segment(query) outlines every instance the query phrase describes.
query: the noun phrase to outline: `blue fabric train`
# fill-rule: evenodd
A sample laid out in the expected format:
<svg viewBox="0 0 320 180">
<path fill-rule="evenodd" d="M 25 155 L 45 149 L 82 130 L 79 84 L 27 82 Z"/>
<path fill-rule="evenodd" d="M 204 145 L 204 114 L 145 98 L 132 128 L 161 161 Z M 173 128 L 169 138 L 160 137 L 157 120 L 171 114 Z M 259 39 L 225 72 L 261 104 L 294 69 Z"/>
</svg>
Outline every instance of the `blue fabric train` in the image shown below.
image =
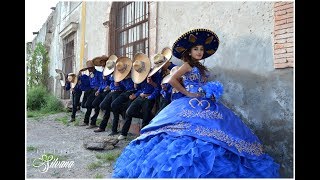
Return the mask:
<svg viewBox="0 0 320 180">
<path fill-rule="evenodd" d="M 218 100 L 223 90 L 223 86 L 219 82 L 205 83 L 201 82 L 201 78 L 199 70 L 194 66 L 192 70 L 183 76 L 183 82 L 186 89 L 191 92 L 206 92 L 207 96 L 199 98 L 182 97 L 174 101 L 167 106 L 146 126 L 141 131 L 141 135 L 130 143 L 124 150 L 116 162 L 112 177 L 131 178 L 262 178 L 268 178 L 279 177 L 279 164 L 275 163 L 273 159 L 263 151 L 262 145 L 260 141 L 246 125 L 228 108 L 218 101 L 213 102 L 210 98 L 213 93 Z"/>
</svg>

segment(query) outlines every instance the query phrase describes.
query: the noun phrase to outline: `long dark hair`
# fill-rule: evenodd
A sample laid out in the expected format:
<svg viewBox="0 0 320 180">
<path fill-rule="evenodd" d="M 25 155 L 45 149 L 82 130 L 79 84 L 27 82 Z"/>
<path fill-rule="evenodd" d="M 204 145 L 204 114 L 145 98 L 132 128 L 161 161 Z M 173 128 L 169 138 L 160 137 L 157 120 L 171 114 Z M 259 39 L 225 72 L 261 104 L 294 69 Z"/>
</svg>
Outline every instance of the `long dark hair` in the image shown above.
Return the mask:
<svg viewBox="0 0 320 180">
<path fill-rule="evenodd" d="M 207 67 L 206 67 L 199 62 L 200 61 L 192 60 L 192 59 L 190 55 L 189 54 L 191 53 L 191 49 L 195 47 L 196 46 L 192 46 L 192 47 L 188 49 L 182 54 L 182 58 L 181 59 L 185 62 L 190 63 L 188 64 L 192 67 L 197 67 L 200 71 L 201 76 L 204 77 L 208 71 Z"/>
</svg>

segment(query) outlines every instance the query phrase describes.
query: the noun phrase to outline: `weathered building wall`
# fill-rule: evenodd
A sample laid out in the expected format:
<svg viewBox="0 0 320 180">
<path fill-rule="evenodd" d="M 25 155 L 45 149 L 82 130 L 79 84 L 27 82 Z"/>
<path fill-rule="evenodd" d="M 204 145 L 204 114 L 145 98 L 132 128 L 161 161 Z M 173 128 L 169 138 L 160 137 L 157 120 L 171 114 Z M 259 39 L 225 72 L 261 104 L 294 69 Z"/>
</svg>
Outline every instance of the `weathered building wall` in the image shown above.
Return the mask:
<svg viewBox="0 0 320 180">
<path fill-rule="evenodd" d="M 33 50 L 35 48 L 36 44 L 40 42 L 43 43 L 45 42 L 46 30 L 46 23 L 45 23 L 41 26 L 43 27 L 39 30 L 37 35 L 32 42 L 32 44 Z"/>
<path fill-rule="evenodd" d="M 59 24 L 60 26 L 61 13 L 60 15 L 61 9 L 61 4 L 57 3 L 55 11 L 53 11 L 53 25 L 51 46 L 49 54 L 50 60 L 49 69 L 50 79 L 52 79 L 51 90 L 52 93 L 57 97 L 61 97 L 61 87 L 60 82 L 55 79 L 56 74 L 55 69 L 62 69 L 62 50 L 60 50 L 60 46 L 59 42 L 60 40 L 59 35 L 60 29 Z"/>
<path fill-rule="evenodd" d="M 150 29 L 150 48 L 160 51 L 165 47 L 171 47 L 176 39 L 182 34 L 194 28 L 207 28 L 212 30 L 219 36 L 220 44 L 216 53 L 204 62 L 209 67 L 212 74 L 211 80 L 217 80 L 223 83 L 225 91 L 221 101 L 235 112 L 255 133 L 263 143 L 265 149 L 281 166 L 281 177 L 293 177 L 293 68 L 279 69 L 274 69 L 274 57 L 273 53 L 274 45 L 274 2 L 206 2 L 157 2 L 150 9 L 150 14 L 157 15 L 149 25 L 156 24 L 156 28 Z M 82 2 L 59 2 L 54 12 L 53 23 L 55 27 L 52 37 L 49 55 L 51 60 L 50 67 L 50 76 L 56 76 L 55 68 L 62 69 L 63 49 L 63 42 L 60 36 L 61 31 L 71 22 L 79 22 L 75 40 L 75 63 L 73 67 L 75 72 L 80 69 L 81 30 L 85 30 L 84 44 L 84 53 L 81 66 L 85 66 L 85 60 L 104 54 L 108 55 L 108 27 L 104 27 L 103 23 L 109 21 L 110 6 L 112 2 L 86 2 L 86 14 L 83 19 Z M 33 42 L 44 42 L 46 28 L 44 25 Z M 61 88 L 58 81 L 54 80 L 55 95 L 60 98 Z M 176 64 L 181 65 L 181 61 L 173 57 L 172 61 Z M 85 29 L 81 25 L 85 20 Z M 157 42 L 153 40 L 155 35 Z"/>
<path fill-rule="evenodd" d="M 63 40 L 62 33 L 64 29 L 70 25 L 70 23 L 77 23 L 78 25 L 76 31 L 74 31 L 75 35 L 74 36 L 74 57 L 72 67 L 72 71 L 75 72 L 77 68 L 78 64 L 80 46 L 81 22 L 81 2 L 71 1 L 73 2 L 59 2 L 59 7 L 60 11 L 58 12 L 60 16 L 59 15 L 59 20 L 57 23 L 58 35 L 56 38 L 57 50 L 55 54 L 56 61 L 57 63 L 55 67 L 51 68 L 53 74 L 51 75 L 55 76 L 56 74 L 55 69 L 63 69 L 63 64 L 65 63 L 63 59 L 64 57 L 63 50 Z M 56 80 L 56 92 L 61 93 L 61 85 Z"/>
<path fill-rule="evenodd" d="M 218 35 L 220 42 L 219 48 L 215 54 L 205 60 L 205 64 L 209 67 L 212 74 L 211 80 L 218 80 L 224 84 L 225 92 L 221 101 L 230 108 L 253 130 L 263 143 L 265 149 L 281 166 L 281 177 L 293 177 L 293 69 L 274 69 L 273 64 L 273 41 L 274 21 L 273 2 L 162 2 L 158 2 L 158 9 L 162 9 L 158 13 L 158 42 L 157 46 L 159 51 L 166 46 L 172 47 L 175 40 L 182 34 L 190 30 L 197 28 L 207 28 L 212 30 Z M 181 61 L 173 57 L 172 62 L 180 65 Z"/>
<path fill-rule="evenodd" d="M 86 3 L 86 20 L 85 41 L 85 45 L 86 57 L 84 57 L 84 66 L 87 59 L 92 59 L 95 57 L 103 55 L 108 55 L 107 52 L 107 32 L 105 27 L 103 24 L 107 19 L 107 14 L 109 13 L 107 10 L 112 2 L 96 1 L 92 1 L 94 2 Z M 98 71 L 102 71 L 102 67 L 97 67 Z"/>
</svg>

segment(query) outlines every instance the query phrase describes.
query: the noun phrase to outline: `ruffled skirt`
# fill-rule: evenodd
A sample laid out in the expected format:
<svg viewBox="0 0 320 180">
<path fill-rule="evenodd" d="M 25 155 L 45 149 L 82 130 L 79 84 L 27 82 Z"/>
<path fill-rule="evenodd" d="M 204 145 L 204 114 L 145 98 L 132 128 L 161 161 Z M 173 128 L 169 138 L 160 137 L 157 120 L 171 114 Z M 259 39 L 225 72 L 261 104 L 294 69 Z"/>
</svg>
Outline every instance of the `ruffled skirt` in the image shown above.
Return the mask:
<svg viewBox="0 0 320 180">
<path fill-rule="evenodd" d="M 125 148 L 121 155 L 117 160 L 114 169 L 112 177 L 115 178 L 262 178 L 260 177 L 267 178 L 279 177 L 279 165 L 275 163 L 271 157 L 267 155 L 263 155 L 260 159 L 255 160 L 246 158 L 238 155 L 218 145 L 188 136 L 181 136 L 177 137 L 163 133 L 155 135 L 151 135 L 141 140 L 134 140 Z"/>
</svg>

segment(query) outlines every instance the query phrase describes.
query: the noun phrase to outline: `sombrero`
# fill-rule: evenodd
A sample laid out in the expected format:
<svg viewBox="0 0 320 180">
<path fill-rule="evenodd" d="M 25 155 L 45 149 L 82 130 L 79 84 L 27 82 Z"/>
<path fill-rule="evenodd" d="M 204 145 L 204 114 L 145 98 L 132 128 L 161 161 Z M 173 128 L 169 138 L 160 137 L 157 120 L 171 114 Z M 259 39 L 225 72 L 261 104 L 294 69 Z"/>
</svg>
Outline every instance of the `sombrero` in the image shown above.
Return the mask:
<svg viewBox="0 0 320 180">
<path fill-rule="evenodd" d="M 94 65 L 92 61 L 93 60 L 87 60 L 86 63 L 86 67 L 83 68 L 78 71 L 85 71 L 89 68 L 94 67 Z"/>
<path fill-rule="evenodd" d="M 193 46 L 198 45 L 203 45 L 205 50 L 202 59 L 204 59 L 212 55 L 217 51 L 219 44 L 219 40 L 217 36 L 213 31 L 206 29 L 195 29 L 189 31 L 178 38 L 173 45 L 172 50 L 173 50 L 173 54 L 176 58 L 181 59 L 182 55 L 185 51 Z"/>
<path fill-rule="evenodd" d="M 122 80 L 130 73 L 132 66 L 132 62 L 130 58 L 126 57 L 121 57 L 119 58 L 118 58 L 116 62 L 116 66 L 113 75 L 114 73 L 114 81 L 117 82 L 121 81 Z"/>
<path fill-rule="evenodd" d="M 106 62 L 106 64 L 103 71 L 103 76 L 106 76 L 110 74 L 114 71 L 116 62 L 117 58 L 118 59 L 116 55 L 111 55 Z"/>
<path fill-rule="evenodd" d="M 166 76 L 164 77 L 161 83 L 161 84 L 168 83 L 170 79 L 174 74 L 174 73 L 178 72 L 177 71 L 180 67 L 181 66 L 177 66 L 173 67 L 170 71 L 170 73 Z"/>
<path fill-rule="evenodd" d="M 152 70 L 150 72 L 148 76 L 149 77 L 150 77 L 166 64 L 171 58 L 172 56 L 172 52 L 170 48 L 164 48 L 161 53 L 159 53 L 153 58 L 154 66 Z"/>
<path fill-rule="evenodd" d="M 69 83 L 70 81 L 71 87 L 72 88 L 74 88 L 77 83 L 78 79 L 75 73 L 69 73 L 67 78 L 68 78 Z"/>
<path fill-rule="evenodd" d="M 55 69 L 56 73 L 58 73 L 58 75 L 54 78 L 60 81 L 61 86 L 65 86 L 65 78 L 66 80 L 65 75 L 63 71 L 59 69 Z"/>
<path fill-rule="evenodd" d="M 149 58 L 143 53 L 136 53 L 133 59 L 133 66 L 131 72 L 131 76 L 132 80 L 135 84 L 139 84 L 146 79 L 147 76 L 150 71 L 151 67 L 151 63 Z"/>
<path fill-rule="evenodd" d="M 92 59 L 93 64 L 96 66 L 100 66 L 104 67 L 106 64 L 107 59 L 108 61 L 108 56 L 104 55 L 100 56 L 99 56 Z"/>
</svg>

